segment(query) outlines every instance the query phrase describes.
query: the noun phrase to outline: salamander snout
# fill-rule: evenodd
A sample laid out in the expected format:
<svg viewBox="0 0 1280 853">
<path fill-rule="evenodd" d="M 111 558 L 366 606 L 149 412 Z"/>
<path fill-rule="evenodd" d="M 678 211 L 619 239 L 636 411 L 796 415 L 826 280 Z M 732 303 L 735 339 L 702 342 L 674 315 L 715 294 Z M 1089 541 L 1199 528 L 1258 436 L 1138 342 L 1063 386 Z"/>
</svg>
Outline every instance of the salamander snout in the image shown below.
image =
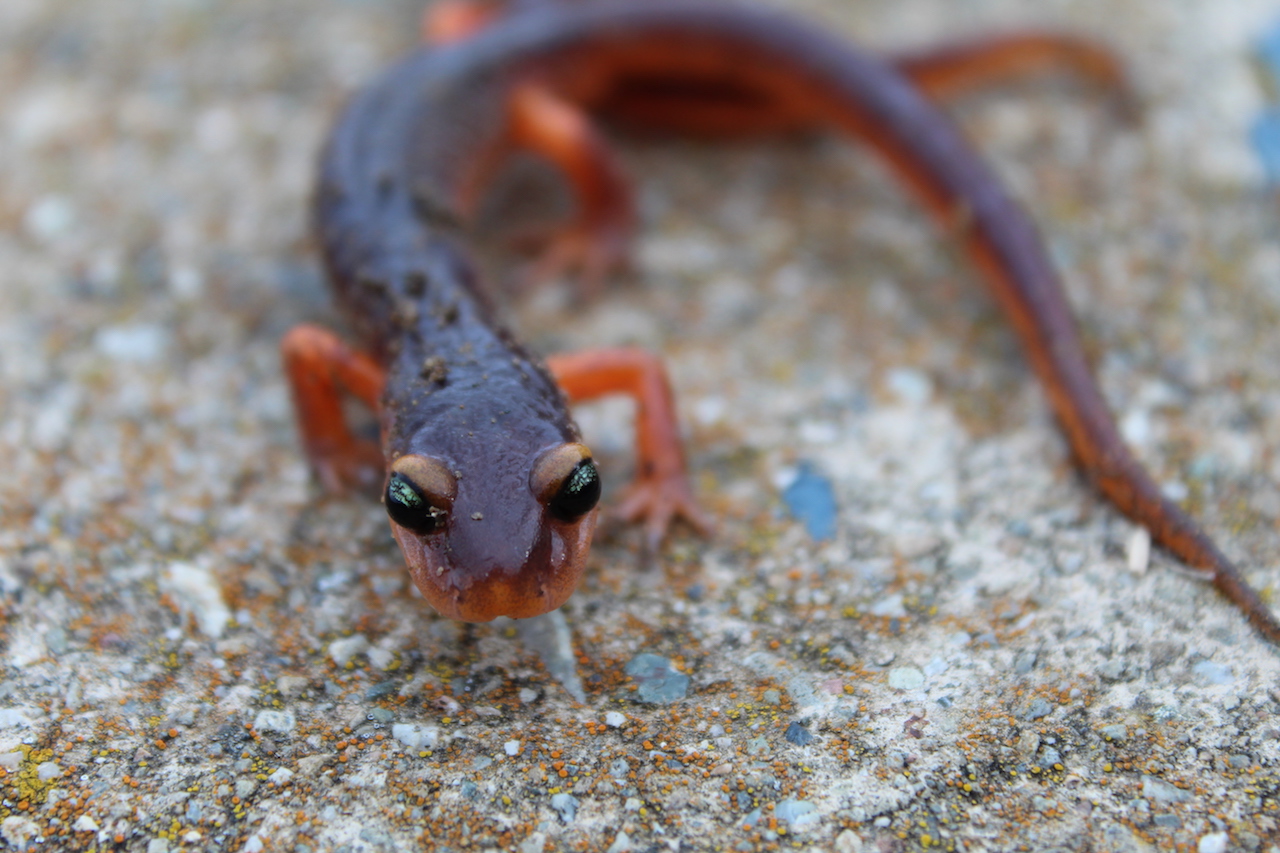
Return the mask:
<svg viewBox="0 0 1280 853">
<path fill-rule="evenodd" d="M 443 460 L 419 454 L 400 456 L 390 467 L 384 497 L 394 536 L 400 545 L 415 584 L 440 615 L 463 621 L 484 622 L 500 616 L 527 618 L 555 610 L 571 595 L 581 578 L 597 518 L 596 506 L 601 492 L 600 478 L 588 448 L 571 441 L 535 453 L 525 482 L 513 484 L 502 479 L 460 476 Z"/>
</svg>

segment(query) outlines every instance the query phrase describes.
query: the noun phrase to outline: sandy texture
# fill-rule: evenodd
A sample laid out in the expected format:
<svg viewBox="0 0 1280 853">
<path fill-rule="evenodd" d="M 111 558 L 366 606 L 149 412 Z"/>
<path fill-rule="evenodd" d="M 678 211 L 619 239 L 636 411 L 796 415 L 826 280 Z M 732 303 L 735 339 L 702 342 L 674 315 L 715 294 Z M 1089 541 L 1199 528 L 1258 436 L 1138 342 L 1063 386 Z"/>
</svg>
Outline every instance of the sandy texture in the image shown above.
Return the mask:
<svg viewBox="0 0 1280 853">
<path fill-rule="evenodd" d="M 709 542 L 678 534 L 656 562 L 643 559 L 636 531 L 605 524 L 586 581 L 558 620 L 467 628 L 436 618 L 411 591 L 377 503 L 321 498 L 298 450 L 275 348 L 284 330 L 303 319 L 335 324 L 304 223 L 315 149 L 342 98 L 413 41 L 416 3 L 378 0 L 3 0 L 0 20 L 0 840 L 17 849 L 383 851 L 430 843 L 447 850 L 957 849 L 1277 851 L 1280 814 L 1280 659 L 1213 590 L 1158 552 L 1144 559 L 1143 537 L 1081 485 L 1010 335 L 973 276 L 866 155 L 825 140 L 718 148 L 647 141 L 624 149 L 639 183 L 644 225 L 635 274 L 586 308 L 555 285 L 517 302 L 512 318 L 541 350 L 632 340 L 668 353 L 682 405 L 698 489 L 721 527 Z M 1031 22 L 1105 35 L 1129 58 L 1148 111 L 1140 129 L 1122 127 L 1094 92 L 1057 81 L 1016 87 L 959 104 L 964 124 L 1041 223 L 1079 311 L 1105 387 L 1139 453 L 1265 592 L 1280 584 L 1280 342 L 1280 254 L 1274 198 L 1260 191 L 1244 132 L 1260 100 L 1246 58 L 1270 4 L 1246 2 L 935 0 L 805 1 L 802 11 L 876 45 L 908 45 Z M 839 510 L 836 538 L 818 545 L 782 511 L 781 490 L 802 462 L 831 483 Z M 629 469 L 627 406 L 599 405 L 581 419 L 614 490 Z"/>
</svg>

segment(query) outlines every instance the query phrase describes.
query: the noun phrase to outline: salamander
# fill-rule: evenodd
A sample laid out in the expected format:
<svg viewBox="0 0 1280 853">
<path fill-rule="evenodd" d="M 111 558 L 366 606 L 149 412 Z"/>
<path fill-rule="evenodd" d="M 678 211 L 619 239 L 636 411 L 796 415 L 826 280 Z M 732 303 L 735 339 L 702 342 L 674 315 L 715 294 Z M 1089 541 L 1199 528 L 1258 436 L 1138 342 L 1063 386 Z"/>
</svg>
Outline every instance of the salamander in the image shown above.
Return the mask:
<svg viewBox="0 0 1280 853">
<path fill-rule="evenodd" d="M 1123 443 L 1092 372 L 1057 275 L 1030 217 L 1017 205 L 934 99 L 954 91 L 1046 66 L 1066 67 L 1115 91 L 1123 90 L 1122 71 L 1108 52 L 1081 40 L 1032 34 L 961 45 L 892 60 L 851 45 L 818 26 L 766 8 L 692 0 L 601 0 L 589 3 L 519 4 L 501 15 L 485 9 L 474 21 L 403 58 L 354 96 L 336 123 L 321 156 L 313 219 L 336 296 L 359 341 L 356 347 L 315 326 L 298 327 L 281 343 L 306 452 L 322 485 L 331 492 L 380 483 L 391 526 L 417 587 L 442 616 L 467 621 L 539 615 L 562 605 L 581 578 L 599 509 L 600 473 L 568 411 L 568 403 L 618 391 L 637 398 L 637 477 L 621 506 L 623 516 L 643 520 L 655 545 L 677 517 L 706 528 L 688 483 L 669 384 L 657 358 L 631 348 L 539 359 L 499 323 L 470 255 L 471 212 L 494 170 L 514 148 L 532 148 L 564 171 L 577 193 L 578 213 L 551 239 L 542 271 L 576 268 L 588 282 L 605 274 L 625 253 L 635 220 L 626 180 L 587 115 L 669 132 L 725 138 L 808 128 L 833 131 L 862 141 L 880 156 L 977 267 L 1014 329 L 1080 467 L 1104 497 L 1183 562 L 1200 569 L 1271 641 L 1280 641 L 1280 623 L 1209 537 L 1162 492 Z M 354 395 L 378 413 L 382 448 L 356 438 L 341 416 L 343 394 Z"/>
</svg>

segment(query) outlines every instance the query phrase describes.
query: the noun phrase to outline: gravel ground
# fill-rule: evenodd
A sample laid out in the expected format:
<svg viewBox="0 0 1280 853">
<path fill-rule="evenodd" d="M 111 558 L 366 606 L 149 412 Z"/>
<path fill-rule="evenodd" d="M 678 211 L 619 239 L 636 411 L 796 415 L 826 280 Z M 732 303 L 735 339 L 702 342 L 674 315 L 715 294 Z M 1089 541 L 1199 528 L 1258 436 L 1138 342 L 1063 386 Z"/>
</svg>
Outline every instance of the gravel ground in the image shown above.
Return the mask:
<svg viewBox="0 0 1280 853">
<path fill-rule="evenodd" d="M 639 185 L 644 224 L 633 275 L 585 307 L 561 284 L 515 300 L 511 319 L 542 351 L 631 340 L 665 352 L 674 371 L 699 491 L 720 527 L 709 541 L 678 534 L 656 560 L 643 557 L 637 531 L 605 523 L 584 585 L 557 617 L 466 627 L 436 618 L 412 591 L 377 503 L 323 498 L 307 478 L 275 352 L 281 334 L 301 319 L 336 325 L 304 221 L 316 148 L 342 99 L 412 42 L 418 4 L 404 0 L 5 0 L 0 6 L 0 428 L 0 840 L 16 849 L 376 851 L 407 848 L 545 850 L 1280 850 L 1280 659 L 1210 587 L 1159 552 L 1080 483 L 1011 336 L 973 276 L 867 155 L 823 139 L 718 147 L 644 140 L 623 149 Z M 956 105 L 965 126 L 1043 226 L 1126 434 L 1166 487 L 1186 502 L 1265 593 L 1280 585 L 1280 358 L 1280 247 L 1274 196 L 1262 191 L 1245 132 L 1262 99 L 1247 62 L 1250 42 L 1275 13 L 1266 3 L 1150 0 L 798 1 L 788 4 L 866 42 L 894 47 L 1033 23 L 1104 35 L 1128 58 L 1147 111 L 1141 127 L 1124 127 L 1095 93 L 1057 80 L 1017 86 Z M 629 418 L 625 404 L 589 407 L 581 420 L 613 484 L 627 477 Z M 795 479 L 836 500 L 835 536 L 819 543 L 784 508 Z"/>
</svg>

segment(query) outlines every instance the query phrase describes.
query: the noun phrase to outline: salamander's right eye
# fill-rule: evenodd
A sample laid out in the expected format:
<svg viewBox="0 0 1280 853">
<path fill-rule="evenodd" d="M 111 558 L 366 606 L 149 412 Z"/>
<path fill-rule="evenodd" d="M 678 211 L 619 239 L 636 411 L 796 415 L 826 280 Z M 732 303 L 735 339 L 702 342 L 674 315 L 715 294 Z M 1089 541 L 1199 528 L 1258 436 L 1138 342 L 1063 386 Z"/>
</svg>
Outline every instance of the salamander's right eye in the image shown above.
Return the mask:
<svg viewBox="0 0 1280 853">
<path fill-rule="evenodd" d="M 430 534 L 444 529 L 456 495 L 456 478 L 440 460 L 410 453 L 399 458 L 392 464 L 384 499 L 388 514 L 395 524 L 419 534 Z"/>
<path fill-rule="evenodd" d="M 546 450 L 535 464 L 531 476 L 531 489 L 553 517 L 564 522 L 573 522 L 590 512 L 597 505 L 601 492 L 601 481 L 589 449 L 584 445 L 577 443 L 568 443 Z"/>
</svg>

